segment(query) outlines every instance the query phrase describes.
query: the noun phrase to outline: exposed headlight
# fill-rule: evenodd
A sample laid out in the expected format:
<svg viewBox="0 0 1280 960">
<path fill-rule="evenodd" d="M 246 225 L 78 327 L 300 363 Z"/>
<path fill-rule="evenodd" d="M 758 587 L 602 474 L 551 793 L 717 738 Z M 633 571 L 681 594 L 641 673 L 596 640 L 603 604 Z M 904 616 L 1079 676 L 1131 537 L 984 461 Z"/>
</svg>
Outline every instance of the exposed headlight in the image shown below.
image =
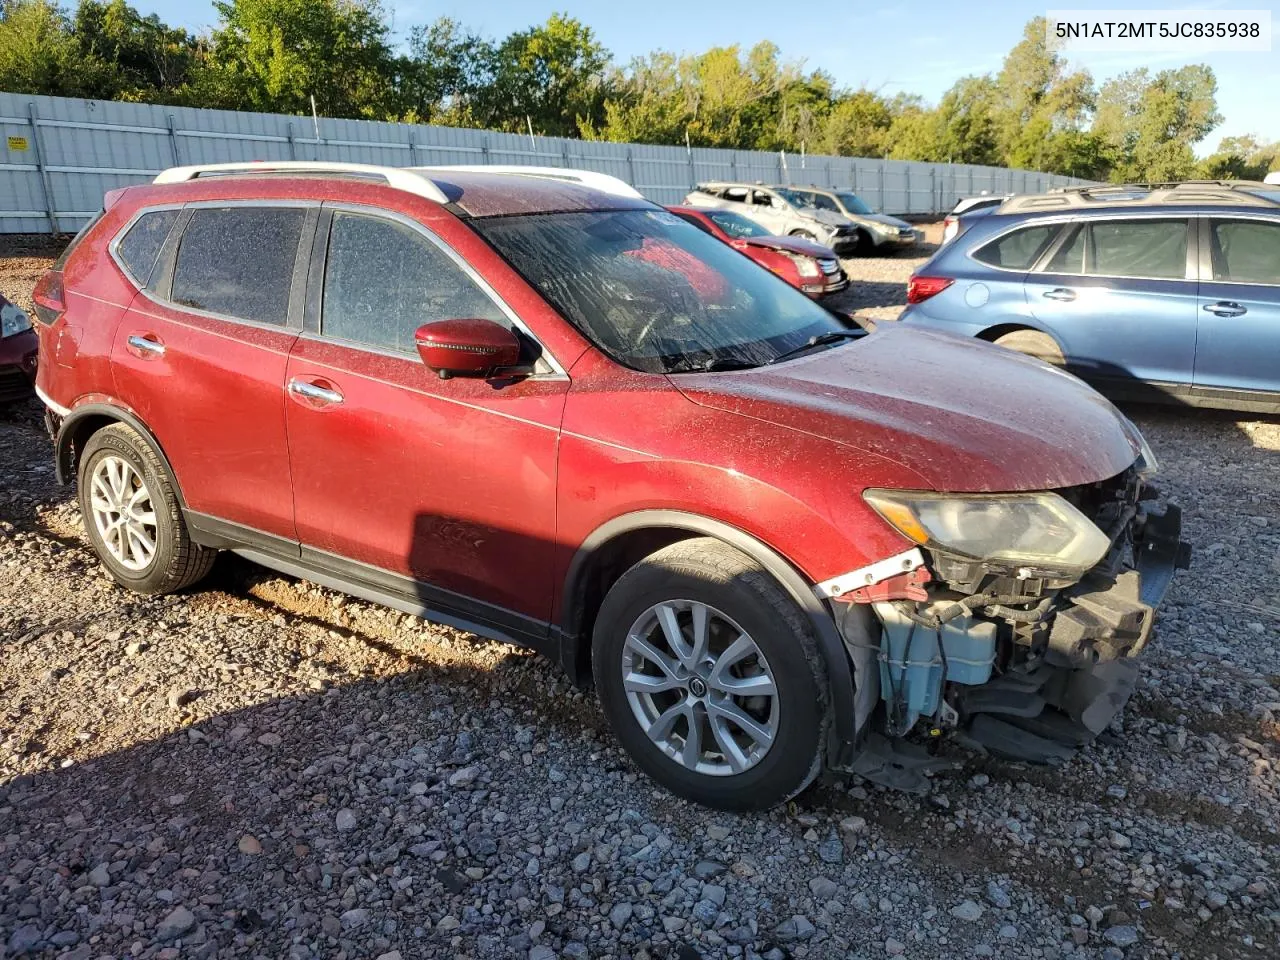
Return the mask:
<svg viewBox="0 0 1280 960">
<path fill-rule="evenodd" d="M 1047 492 L 991 495 L 954 495 L 923 492 L 874 489 L 864 491 L 864 499 L 892 526 L 914 542 L 951 555 L 1012 566 L 1022 566 L 1079 576 L 1097 564 L 1111 548 L 1109 538 L 1076 508 L 1057 494 Z"/>
<path fill-rule="evenodd" d="M 0 307 L 0 338 L 7 337 L 20 332 L 31 329 L 31 322 L 28 316 L 16 306 L 10 304 Z"/>
<path fill-rule="evenodd" d="M 821 272 L 819 266 L 816 261 L 808 257 L 800 256 L 793 256 L 791 257 L 797 268 L 798 272 L 801 277 L 814 277 L 819 276 Z"/>
</svg>

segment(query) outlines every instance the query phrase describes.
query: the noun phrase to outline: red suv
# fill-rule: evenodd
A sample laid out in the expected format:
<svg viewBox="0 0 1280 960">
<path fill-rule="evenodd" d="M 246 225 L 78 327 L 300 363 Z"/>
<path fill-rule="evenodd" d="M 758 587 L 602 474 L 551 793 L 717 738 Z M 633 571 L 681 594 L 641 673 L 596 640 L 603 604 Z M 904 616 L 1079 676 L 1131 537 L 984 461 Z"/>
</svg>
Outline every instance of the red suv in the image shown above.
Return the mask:
<svg viewBox="0 0 1280 960">
<path fill-rule="evenodd" d="M 843 291 L 848 285 L 848 279 L 831 249 L 815 242 L 794 236 L 776 236 L 743 215 L 730 210 L 704 209 L 687 206 L 667 206 L 668 211 L 736 249 L 815 299 Z"/>
<path fill-rule="evenodd" d="M 591 677 L 617 737 L 651 777 L 684 796 L 725 808 L 765 807 L 798 793 L 826 766 L 910 789 L 923 783 L 915 742 L 952 729 L 1007 756 L 1060 758 L 1104 728 L 1127 699 L 1159 597 L 1184 554 L 1176 507 L 1158 507 L 1146 480 L 1156 463 L 1134 426 L 1081 381 L 1032 359 L 980 342 L 894 326 L 857 330 L 728 247 L 606 176 L 561 171 L 260 164 L 168 170 L 153 184 L 114 191 L 64 261 L 38 283 L 39 391 L 48 409 L 59 478 L 76 478 L 88 539 L 115 580 L 144 594 L 177 590 L 199 581 L 220 549 L 423 617 L 543 651 L 579 681 Z"/>
</svg>

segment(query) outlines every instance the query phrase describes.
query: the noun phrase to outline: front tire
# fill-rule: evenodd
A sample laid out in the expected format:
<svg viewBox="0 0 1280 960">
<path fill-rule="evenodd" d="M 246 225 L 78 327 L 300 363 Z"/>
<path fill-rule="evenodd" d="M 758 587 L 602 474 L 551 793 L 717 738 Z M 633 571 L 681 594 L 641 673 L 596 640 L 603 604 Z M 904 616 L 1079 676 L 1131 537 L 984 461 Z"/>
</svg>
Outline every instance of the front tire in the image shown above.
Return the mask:
<svg viewBox="0 0 1280 960">
<path fill-rule="evenodd" d="M 143 594 L 165 594 L 197 582 L 209 572 L 217 552 L 193 542 L 188 534 L 176 494 L 176 485 L 163 462 L 145 440 L 129 426 L 117 423 L 94 432 L 85 444 L 79 458 L 78 493 L 85 529 L 92 547 L 111 577 L 127 588 Z"/>
<path fill-rule="evenodd" d="M 672 792 L 699 803 L 726 810 L 765 809 L 801 792 L 819 773 L 828 722 L 825 670 L 808 619 L 777 581 L 744 554 L 715 539 L 685 540 L 656 552 L 623 574 L 608 593 L 597 616 L 593 639 L 593 674 L 601 704 L 618 739 L 642 770 Z"/>
</svg>

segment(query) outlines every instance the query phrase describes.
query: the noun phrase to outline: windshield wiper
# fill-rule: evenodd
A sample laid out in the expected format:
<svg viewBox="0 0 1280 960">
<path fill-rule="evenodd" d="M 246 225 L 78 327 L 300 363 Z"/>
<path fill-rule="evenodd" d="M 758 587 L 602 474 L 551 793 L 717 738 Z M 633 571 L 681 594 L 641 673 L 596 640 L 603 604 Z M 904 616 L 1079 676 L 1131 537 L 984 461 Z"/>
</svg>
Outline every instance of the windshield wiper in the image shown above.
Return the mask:
<svg viewBox="0 0 1280 960">
<path fill-rule="evenodd" d="M 829 345 L 849 339 L 859 339 L 865 336 L 865 331 L 846 331 L 831 331 L 810 337 L 806 342 L 779 355 L 768 362 L 770 364 L 776 364 L 819 346 Z"/>
</svg>

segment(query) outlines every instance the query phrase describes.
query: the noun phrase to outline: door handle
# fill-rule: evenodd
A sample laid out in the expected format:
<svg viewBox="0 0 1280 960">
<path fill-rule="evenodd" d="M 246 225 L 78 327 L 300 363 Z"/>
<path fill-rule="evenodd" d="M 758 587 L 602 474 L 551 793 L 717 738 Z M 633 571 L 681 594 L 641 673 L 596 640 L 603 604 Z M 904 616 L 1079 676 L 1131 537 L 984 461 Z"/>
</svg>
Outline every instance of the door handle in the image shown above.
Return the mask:
<svg viewBox="0 0 1280 960">
<path fill-rule="evenodd" d="M 1247 309 L 1239 304 L 1234 302 L 1222 301 L 1204 305 L 1202 309 L 1217 316 L 1226 318 L 1242 316 L 1247 313 Z"/>
<path fill-rule="evenodd" d="M 151 335 L 130 335 L 127 340 L 127 344 L 133 354 L 143 359 L 155 359 L 163 356 L 165 352 L 165 345 Z"/>
<path fill-rule="evenodd" d="M 315 382 L 294 378 L 289 381 L 287 386 L 290 393 L 320 406 L 325 406 L 343 403 L 344 395 L 337 390 Z"/>
<path fill-rule="evenodd" d="M 1047 299 L 1064 302 L 1074 301 L 1077 295 L 1074 291 L 1066 288 L 1057 288 L 1052 290 L 1044 292 L 1042 296 Z"/>
</svg>

